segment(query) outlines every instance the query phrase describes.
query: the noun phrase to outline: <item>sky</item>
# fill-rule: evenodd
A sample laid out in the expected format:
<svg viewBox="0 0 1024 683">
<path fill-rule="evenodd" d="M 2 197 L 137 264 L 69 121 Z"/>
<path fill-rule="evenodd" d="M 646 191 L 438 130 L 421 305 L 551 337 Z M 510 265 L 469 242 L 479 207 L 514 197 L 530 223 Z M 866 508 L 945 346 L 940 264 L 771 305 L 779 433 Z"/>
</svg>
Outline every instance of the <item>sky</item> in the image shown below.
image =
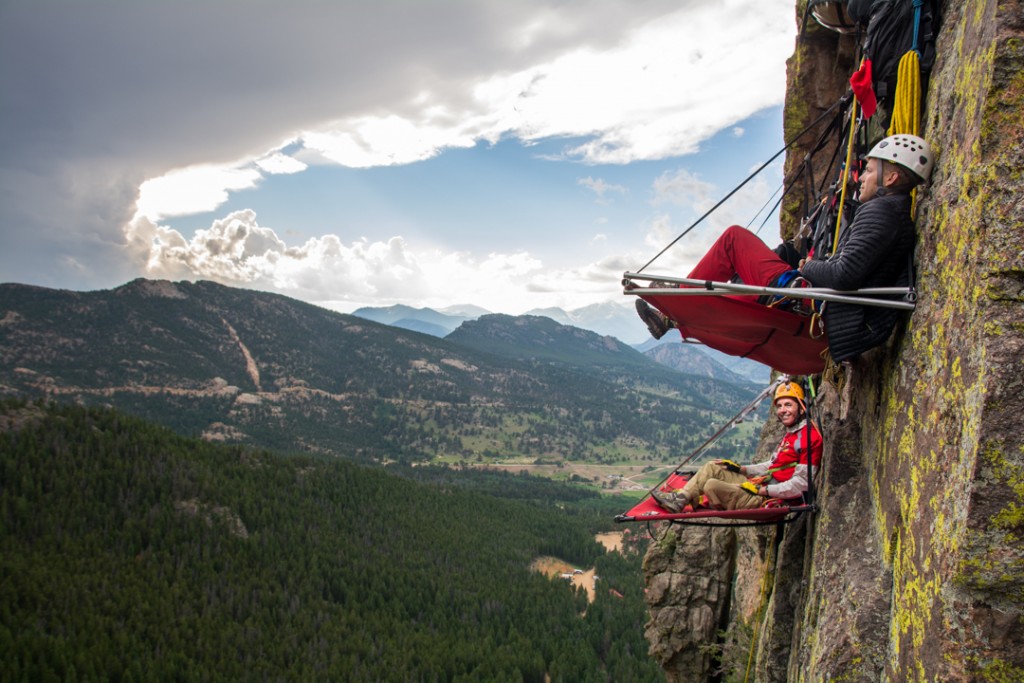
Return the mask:
<svg viewBox="0 0 1024 683">
<path fill-rule="evenodd" d="M 467 304 L 510 315 L 553 306 L 569 310 L 609 301 L 633 304 L 622 295 L 621 276 L 642 266 L 783 145 L 781 111 L 785 90 L 785 61 L 793 53 L 796 27 L 794 0 L 289 0 L 0 0 L 0 281 L 83 291 L 116 287 L 138 277 L 206 281 L 282 294 L 340 311 L 396 304 L 440 309 Z M 778 238 L 778 220 L 761 212 L 781 185 L 781 157 L 646 271 L 682 276 L 721 230 L 732 223 L 751 226 L 773 247 Z"/>
</svg>

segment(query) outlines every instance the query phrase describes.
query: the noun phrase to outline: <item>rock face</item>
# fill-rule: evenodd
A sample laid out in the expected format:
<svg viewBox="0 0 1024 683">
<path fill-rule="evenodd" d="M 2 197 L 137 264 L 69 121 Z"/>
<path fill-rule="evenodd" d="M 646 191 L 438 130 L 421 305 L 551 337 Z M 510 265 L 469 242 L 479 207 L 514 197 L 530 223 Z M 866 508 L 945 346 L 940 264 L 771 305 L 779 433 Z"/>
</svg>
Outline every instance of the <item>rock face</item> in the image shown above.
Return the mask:
<svg viewBox="0 0 1024 683">
<path fill-rule="evenodd" d="M 786 528 L 772 562 L 770 532 L 715 532 L 736 535 L 736 552 L 720 558 L 719 566 L 736 566 L 735 592 L 708 621 L 730 624 L 722 649 L 723 680 L 743 680 L 751 634 L 756 638 L 749 681 L 1024 681 L 1024 378 L 1024 144 L 1024 4 L 1019 0 L 975 0 L 969 3 L 941 2 L 936 61 L 924 106 L 923 132 L 938 154 L 930 189 L 918 198 L 917 309 L 885 345 L 858 358 L 840 377 L 823 383 L 817 406 L 826 444 L 817 515 Z M 693 620 L 684 602 L 651 590 L 651 647 L 661 661 L 675 663 L 671 642 Z M 680 541 L 652 546 L 647 567 L 685 566 L 685 552 L 703 532 L 685 528 Z M 791 65 L 787 110 L 803 116 L 795 98 L 819 94 L 822 85 L 803 85 L 807 55 Z M 689 670 L 669 666 L 669 680 L 710 680 L 711 670 L 695 660 Z M 662 605 L 675 604 L 680 621 L 668 631 Z M 770 589 L 764 602 L 750 597 L 767 575 Z M 651 577 L 662 585 L 685 582 L 681 574 Z M 844 49 L 835 37 L 835 55 Z"/>
<path fill-rule="evenodd" d="M 647 599 L 652 615 L 644 636 L 652 643 L 650 651 L 670 676 L 678 680 L 706 681 L 712 668 L 712 656 L 728 610 L 736 549 L 736 534 L 731 530 L 719 529 L 701 533 L 681 534 L 669 530 L 654 552 L 649 552 L 644 561 L 644 575 L 647 586 Z"/>
</svg>

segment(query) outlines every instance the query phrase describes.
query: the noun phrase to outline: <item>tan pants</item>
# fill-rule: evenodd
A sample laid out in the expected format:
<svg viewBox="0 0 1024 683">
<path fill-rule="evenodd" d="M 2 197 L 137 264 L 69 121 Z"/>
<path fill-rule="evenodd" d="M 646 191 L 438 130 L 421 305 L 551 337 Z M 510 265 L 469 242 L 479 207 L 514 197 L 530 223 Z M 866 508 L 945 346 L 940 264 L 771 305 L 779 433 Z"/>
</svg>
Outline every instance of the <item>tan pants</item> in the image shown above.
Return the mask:
<svg viewBox="0 0 1024 683">
<path fill-rule="evenodd" d="M 744 490 L 739 485 L 747 481 L 747 477 L 740 473 L 730 471 L 723 466 L 709 461 L 692 477 L 682 489 L 682 493 L 691 501 L 696 501 L 702 493 L 707 495 L 709 503 L 715 508 L 728 510 L 759 508 L 767 499 Z"/>
</svg>

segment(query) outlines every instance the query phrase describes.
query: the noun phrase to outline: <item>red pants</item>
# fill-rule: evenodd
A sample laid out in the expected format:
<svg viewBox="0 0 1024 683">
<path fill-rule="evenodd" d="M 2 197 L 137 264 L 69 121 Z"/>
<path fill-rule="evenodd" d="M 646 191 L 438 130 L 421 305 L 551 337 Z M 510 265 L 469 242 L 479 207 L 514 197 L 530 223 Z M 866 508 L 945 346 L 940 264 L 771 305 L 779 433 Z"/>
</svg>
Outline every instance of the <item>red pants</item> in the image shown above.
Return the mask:
<svg viewBox="0 0 1024 683">
<path fill-rule="evenodd" d="M 722 234 L 688 276 L 690 278 L 720 282 L 728 282 L 737 274 L 744 284 L 755 286 L 768 286 L 773 280 L 784 272 L 791 270 L 791 266 L 781 258 L 754 234 L 742 227 L 734 225 L 730 227 Z"/>
</svg>

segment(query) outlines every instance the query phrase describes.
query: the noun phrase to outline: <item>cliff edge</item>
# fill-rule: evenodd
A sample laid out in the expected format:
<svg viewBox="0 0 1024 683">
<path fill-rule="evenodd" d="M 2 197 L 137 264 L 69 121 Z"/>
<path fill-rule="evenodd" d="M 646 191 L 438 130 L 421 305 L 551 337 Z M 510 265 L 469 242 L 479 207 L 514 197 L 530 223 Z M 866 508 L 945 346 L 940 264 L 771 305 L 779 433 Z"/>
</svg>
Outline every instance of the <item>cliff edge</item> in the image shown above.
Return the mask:
<svg viewBox="0 0 1024 683">
<path fill-rule="evenodd" d="M 650 613 L 647 636 L 670 681 L 1024 681 L 1024 313 L 1024 4 L 1021 0 L 942 1 L 936 3 L 939 19 L 935 63 L 923 108 L 922 131 L 938 155 L 930 187 L 918 196 L 916 264 L 918 306 L 885 345 L 858 358 L 841 376 L 822 383 L 817 412 L 826 441 L 817 513 L 782 529 L 658 529 L 666 535 L 652 547 L 644 563 Z M 845 91 L 856 51 L 853 38 L 818 29 L 798 45 L 790 64 L 785 127 L 797 130 Z M 791 206 L 782 231 L 790 235 L 796 220 Z M 767 426 L 761 456 L 778 436 Z M 787 168 L 803 153 L 793 149 Z"/>
</svg>

